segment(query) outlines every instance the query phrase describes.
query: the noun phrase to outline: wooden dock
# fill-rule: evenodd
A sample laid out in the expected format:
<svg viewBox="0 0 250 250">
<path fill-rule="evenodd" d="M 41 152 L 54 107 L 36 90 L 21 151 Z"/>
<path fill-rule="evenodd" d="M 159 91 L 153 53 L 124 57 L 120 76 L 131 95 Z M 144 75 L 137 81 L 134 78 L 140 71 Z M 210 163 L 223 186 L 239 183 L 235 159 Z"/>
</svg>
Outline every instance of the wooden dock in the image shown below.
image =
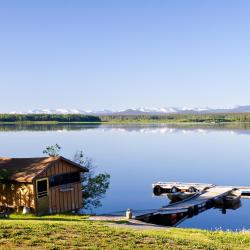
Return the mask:
<svg viewBox="0 0 250 250">
<path fill-rule="evenodd" d="M 228 195 L 232 190 L 232 188 L 228 187 L 219 187 L 215 187 L 209 188 L 207 192 L 205 192 L 202 194 L 198 194 L 193 197 L 190 198 L 183 201 L 177 202 L 169 205 L 158 210 L 156 213 L 166 214 L 170 214 L 182 212 L 189 212 L 192 208 L 195 212 L 199 212 L 210 205 L 211 201 L 224 196 Z"/>
<path fill-rule="evenodd" d="M 173 203 L 161 208 L 146 214 L 136 216 L 136 219 L 141 220 L 147 222 L 165 225 L 175 226 L 186 218 L 191 217 L 209 209 L 213 207 L 219 199 L 223 199 L 229 195 L 230 195 L 232 191 L 239 190 L 243 198 L 250 198 L 250 187 L 230 186 L 218 186 L 210 184 L 194 183 L 187 183 L 167 182 L 165 183 L 161 182 L 157 182 L 159 183 L 153 184 L 153 188 L 157 186 L 158 187 L 162 188 L 162 190 L 166 192 L 162 194 L 164 195 L 169 192 L 173 186 L 178 188 L 180 190 L 185 190 L 190 187 L 194 187 L 197 191 L 194 195 L 184 200 Z"/>
</svg>

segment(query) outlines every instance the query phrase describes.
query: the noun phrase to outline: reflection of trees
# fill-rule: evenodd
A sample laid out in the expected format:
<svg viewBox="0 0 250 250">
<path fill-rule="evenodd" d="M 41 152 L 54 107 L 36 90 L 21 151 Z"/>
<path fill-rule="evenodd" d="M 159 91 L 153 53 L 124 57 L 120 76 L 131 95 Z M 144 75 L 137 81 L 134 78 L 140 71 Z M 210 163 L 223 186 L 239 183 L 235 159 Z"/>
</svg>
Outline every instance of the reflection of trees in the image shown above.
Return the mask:
<svg viewBox="0 0 250 250">
<path fill-rule="evenodd" d="M 243 123 L 235 124 L 231 123 L 211 124 L 188 124 L 182 123 L 176 124 L 77 124 L 73 123 L 69 124 L 23 124 L 0 124 L 0 132 L 17 131 L 55 131 L 59 132 L 70 131 L 78 131 L 100 129 L 107 131 L 129 132 L 146 133 L 162 133 L 160 134 L 177 133 L 193 132 L 195 133 L 215 131 L 228 131 L 233 132 L 239 134 L 250 134 L 250 123 Z"/>
<path fill-rule="evenodd" d="M 0 131 L 4 132 L 11 131 L 64 131 L 85 130 L 97 128 L 101 125 L 97 124 L 23 124 L 19 123 L 21 124 L 1 124 L 0 127 Z"/>
</svg>

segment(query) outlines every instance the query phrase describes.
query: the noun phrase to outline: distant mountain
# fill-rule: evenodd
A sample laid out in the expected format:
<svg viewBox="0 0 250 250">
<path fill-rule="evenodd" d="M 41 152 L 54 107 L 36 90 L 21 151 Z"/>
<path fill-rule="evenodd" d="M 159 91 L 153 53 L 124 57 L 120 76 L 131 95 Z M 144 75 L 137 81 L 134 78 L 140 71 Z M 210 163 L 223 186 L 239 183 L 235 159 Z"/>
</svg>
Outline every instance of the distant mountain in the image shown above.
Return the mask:
<svg viewBox="0 0 250 250">
<path fill-rule="evenodd" d="M 245 106 L 236 106 L 231 108 L 219 109 L 221 108 L 216 109 L 210 108 L 191 108 L 183 107 L 179 108 L 175 107 L 151 108 L 140 108 L 120 110 L 106 110 L 96 111 L 76 109 L 38 109 L 30 110 L 26 112 L 18 112 L 14 111 L 9 114 L 74 114 L 97 115 L 149 115 L 153 115 L 176 114 L 200 114 L 223 113 L 239 113 L 250 112 L 250 105 Z"/>
</svg>

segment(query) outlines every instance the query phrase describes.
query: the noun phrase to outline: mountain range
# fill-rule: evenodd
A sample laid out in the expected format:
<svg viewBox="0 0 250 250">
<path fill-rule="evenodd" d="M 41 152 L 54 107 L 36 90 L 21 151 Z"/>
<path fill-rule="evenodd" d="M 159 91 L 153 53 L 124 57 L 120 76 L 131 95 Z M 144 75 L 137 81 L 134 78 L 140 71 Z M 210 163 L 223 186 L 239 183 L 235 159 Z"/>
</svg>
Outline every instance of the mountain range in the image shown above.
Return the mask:
<svg viewBox="0 0 250 250">
<path fill-rule="evenodd" d="M 26 112 L 16 112 L 18 111 L 9 112 L 9 114 L 74 114 L 97 115 L 149 115 L 153 115 L 176 114 L 196 114 L 227 113 L 243 113 L 250 112 L 250 105 L 243 106 L 237 106 L 230 108 L 192 108 L 180 107 L 182 108 L 174 107 L 152 108 L 135 108 L 120 110 L 109 110 L 103 109 L 105 110 L 96 111 L 76 109 L 38 109 L 30 110 Z"/>
</svg>

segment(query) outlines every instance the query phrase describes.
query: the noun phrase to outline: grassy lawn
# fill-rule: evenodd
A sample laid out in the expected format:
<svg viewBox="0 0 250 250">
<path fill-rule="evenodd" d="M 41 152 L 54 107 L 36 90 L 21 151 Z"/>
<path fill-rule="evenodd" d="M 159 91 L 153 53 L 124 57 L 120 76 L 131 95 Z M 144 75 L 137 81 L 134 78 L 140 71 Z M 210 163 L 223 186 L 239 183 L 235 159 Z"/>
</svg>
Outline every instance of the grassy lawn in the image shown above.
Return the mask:
<svg viewBox="0 0 250 250">
<path fill-rule="evenodd" d="M 218 232 L 186 229 L 179 229 L 159 230 L 155 231 L 151 230 L 145 231 L 123 228 L 117 228 L 108 226 L 108 222 L 86 221 L 84 216 L 60 215 L 47 216 L 43 217 L 27 216 L 21 216 L 13 215 L 8 219 L 0 219 L 0 249 L 217 249 L 250 249 L 250 233 L 246 232 L 237 233 L 216 231 Z"/>
</svg>

